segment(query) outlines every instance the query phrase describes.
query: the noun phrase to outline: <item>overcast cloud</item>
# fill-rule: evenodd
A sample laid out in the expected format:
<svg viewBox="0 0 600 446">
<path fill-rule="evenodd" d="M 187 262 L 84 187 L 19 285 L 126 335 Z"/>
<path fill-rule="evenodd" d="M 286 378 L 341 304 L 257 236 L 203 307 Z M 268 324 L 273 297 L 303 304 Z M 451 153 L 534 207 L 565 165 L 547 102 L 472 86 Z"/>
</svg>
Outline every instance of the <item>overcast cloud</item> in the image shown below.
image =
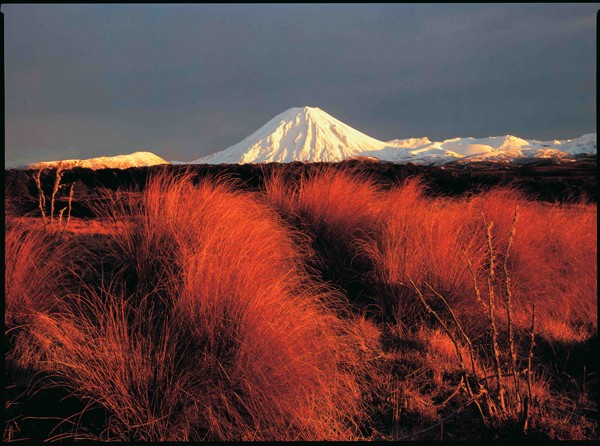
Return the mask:
<svg viewBox="0 0 600 446">
<path fill-rule="evenodd" d="M 189 161 L 236 144 L 274 116 L 293 106 L 317 106 L 363 133 L 382 140 L 426 136 L 435 141 L 458 136 L 482 137 L 509 134 L 532 139 L 570 139 L 596 130 L 596 72 L 595 49 L 597 4 L 508 4 L 256 5 L 104 5 L 1 5 L 4 16 L 6 167 L 37 161 L 98 156 L 149 150 L 167 159 Z"/>
</svg>

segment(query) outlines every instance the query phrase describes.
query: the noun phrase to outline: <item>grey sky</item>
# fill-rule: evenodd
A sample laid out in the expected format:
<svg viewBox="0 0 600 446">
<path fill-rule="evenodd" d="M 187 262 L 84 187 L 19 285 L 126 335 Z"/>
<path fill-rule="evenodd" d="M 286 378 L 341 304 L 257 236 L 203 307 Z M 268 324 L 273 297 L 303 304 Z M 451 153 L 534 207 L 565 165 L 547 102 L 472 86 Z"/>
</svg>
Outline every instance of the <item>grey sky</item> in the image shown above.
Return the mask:
<svg viewBox="0 0 600 446">
<path fill-rule="evenodd" d="M 595 52 L 596 14 L 600 4 L 490 4 L 208 5 L 1 5 L 4 14 L 6 167 L 35 161 L 100 156 L 148 150 L 167 159 L 188 161 L 236 144 L 274 116 L 293 106 L 317 106 L 361 132 L 382 140 L 423 136 L 438 140 L 459 136 L 483 137 L 508 134 L 537 139 L 565 139 L 596 131 L 596 69 Z"/>
</svg>

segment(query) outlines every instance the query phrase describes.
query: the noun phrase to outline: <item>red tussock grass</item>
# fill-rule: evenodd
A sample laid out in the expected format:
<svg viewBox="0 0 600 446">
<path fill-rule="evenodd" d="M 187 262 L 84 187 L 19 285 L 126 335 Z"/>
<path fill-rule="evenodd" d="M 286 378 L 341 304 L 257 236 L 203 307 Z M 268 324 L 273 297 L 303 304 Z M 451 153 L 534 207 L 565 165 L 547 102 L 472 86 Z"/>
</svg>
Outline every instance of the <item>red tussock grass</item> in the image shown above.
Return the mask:
<svg viewBox="0 0 600 446">
<path fill-rule="evenodd" d="M 5 330 L 10 330 L 29 323 L 34 313 L 47 311 L 55 305 L 57 297 L 64 291 L 66 278 L 70 273 L 67 262 L 69 255 L 70 246 L 69 242 L 56 235 L 50 233 L 41 225 L 30 224 L 21 222 L 11 217 L 7 213 L 6 217 L 11 219 L 5 230 Z"/>
<path fill-rule="evenodd" d="M 312 172 L 302 177 L 297 185 L 289 185 L 278 170 L 265 180 L 264 188 L 267 201 L 285 216 L 301 219 L 306 229 L 316 235 L 328 238 L 333 238 L 347 245 L 351 244 L 359 232 L 367 230 L 374 225 L 380 212 L 379 201 L 380 190 L 376 183 L 366 175 L 355 172 L 351 169 L 337 169 L 329 167 Z"/>
<path fill-rule="evenodd" d="M 265 180 L 264 188 L 267 202 L 276 209 L 297 228 L 311 237 L 313 247 L 320 257 L 313 265 L 321 272 L 323 278 L 342 287 L 347 294 L 352 295 L 366 286 L 362 280 L 364 276 L 363 272 L 366 267 L 357 255 L 357 243 L 362 236 L 375 228 L 381 211 L 380 189 L 376 182 L 366 175 L 348 168 L 342 169 L 329 167 L 314 171 L 302 177 L 297 185 L 289 185 L 280 173 L 275 173 Z"/>
<path fill-rule="evenodd" d="M 361 251 L 373 263 L 372 278 L 377 291 L 374 297 L 387 319 L 410 326 L 417 323 L 416 315 L 423 311 L 410 286 L 409 278 L 418 284 L 428 283 L 451 301 L 462 296 L 473 288 L 468 268 L 462 257 L 463 250 L 472 258 L 480 259 L 485 254 L 481 244 L 476 242 L 476 224 L 468 219 L 468 208 L 458 200 L 429 198 L 424 195 L 425 190 L 420 178 L 410 178 L 400 185 L 391 189 L 382 200 L 382 213 L 376 230 L 361 242 Z"/>
<path fill-rule="evenodd" d="M 376 297 L 384 312 L 393 320 L 409 325 L 417 324 L 415 317 L 422 309 L 409 285 L 409 278 L 420 286 L 428 283 L 466 317 L 478 311 L 474 295 L 474 285 L 467 258 L 471 263 L 481 288 L 485 290 L 489 269 L 489 255 L 486 238 L 486 224 L 492 223 L 491 231 L 496 266 L 494 285 L 497 296 L 501 296 L 505 286 L 502 267 L 517 204 L 519 214 L 507 265 L 513 291 L 516 323 L 526 327 L 532 304 L 536 302 L 541 331 L 548 330 L 559 320 L 567 321 L 570 326 L 585 329 L 588 336 L 592 334 L 588 329 L 595 326 L 595 297 L 597 293 L 597 263 L 596 208 L 590 204 L 566 205 L 531 202 L 514 189 L 495 189 L 467 199 L 425 198 L 420 180 L 412 179 L 393 189 L 385 196 L 379 229 L 363 242 L 362 250 L 373 262 L 373 279 L 381 291 Z"/>
<path fill-rule="evenodd" d="M 513 244 L 510 250 L 507 265 L 514 291 L 516 323 L 522 326 L 526 326 L 532 304 L 536 304 L 539 333 L 549 338 L 565 341 L 582 340 L 593 335 L 597 328 L 597 206 L 586 203 L 564 204 L 553 204 L 530 201 L 515 191 L 505 190 L 494 190 L 472 199 L 474 209 L 484 213 L 488 221 L 494 221 L 494 237 L 498 259 L 498 272 L 500 272 L 516 204 L 519 207 Z M 557 326 L 562 326 L 563 330 L 556 330 Z"/>
<path fill-rule="evenodd" d="M 18 365 L 30 367 L 107 416 L 98 434 L 74 423 L 72 430 L 49 439 L 67 438 L 135 441 L 353 439 L 364 437 L 398 439 L 430 437 L 439 422 L 457 438 L 482 438 L 486 435 L 539 434 L 546 438 L 591 438 L 596 425 L 583 410 L 568 409 L 576 393 L 564 389 L 565 374 L 553 374 L 557 359 L 542 349 L 548 342 L 561 341 L 566 352 L 575 354 L 597 330 L 597 208 L 589 203 L 553 204 L 533 202 L 513 188 L 496 189 L 463 198 L 428 197 L 422 181 L 414 177 L 386 192 L 370 179 L 349 170 L 328 168 L 308 174 L 294 185 L 278 173 L 265 180 L 264 193 L 242 192 L 225 179 L 195 182 L 191 175 L 153 177 L 142 193 L 107 193 L 104 208 L 94 209 L 100 218 L 88 227 L 74 219 L 66 232 L 51 234 L 12 218 L 6 230 L 6 328 L 17 333 L 9 353 Z M 67 263 L 78 251 L 65 240 L 90 242 L 91 275 L 113 266 L 108 285 L 80 277 L 87 287 L 67 277 Z M 341 295 L 322 283 L 319 276 L 344 288 L 347 300 L 371 303 L 360 317 L 351 314 Z M 489 313 L 478 301 L 471 267 L 483 301 L 494 291 L 496 327 L 488 320 Z M 530 352 L 531 305 L 536 304 L 535 340 L 540 345 Z M 506 311 L 507 284 L 510 288 L 512 316 Z M 535 403 L 525 410 L 524 397 Z M 540 366 L 550 375 L 541 377 Z"/>
<path fill-rule="evenodd" d="M 134 281 L 135 289 L 125 296 L 116 285 L 107 293 L 89 292 L 82 310 L 38 318 L 34 333 L 46 349 L 48 368 L 79 396 L 99 403 L 113 414 L 106 439 L 152 440 L 315 439 L 354 438 L 353 425 L 363 411 L 361 399 L 356 333 L 361 332 L 334 314 L 334 295 L 315 284 L 303 269 L 303 252 L 297 248 L 292 233 L 272 210 L 224 182 L 204 181 L 195 187 L 186 176 L 179 178 L 158 177 L 149 183 L 137 208 L 122 215 L 118 206 L 107 209 L 116 226 L 128 221 L 114 235 L 117 258 L 134 268 L 122 277 Z"/>
</svg>

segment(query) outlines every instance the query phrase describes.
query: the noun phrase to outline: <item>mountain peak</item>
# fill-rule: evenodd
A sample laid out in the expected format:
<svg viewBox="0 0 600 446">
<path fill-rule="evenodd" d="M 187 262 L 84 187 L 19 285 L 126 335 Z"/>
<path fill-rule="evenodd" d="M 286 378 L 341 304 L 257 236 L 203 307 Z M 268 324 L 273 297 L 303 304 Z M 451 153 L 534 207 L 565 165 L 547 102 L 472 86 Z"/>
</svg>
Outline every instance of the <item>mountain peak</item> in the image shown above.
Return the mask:
<svg viewBox="0 0 600 446">
<path fill-rule="evenodd" d="M 438 142 L 433 142 L 426 137 L 395 140 L 384 142 L 371 137 L 345 124 L 318 107 L 304 106 L 290 108 L 277 115 L 242 141 L 220 152 L 192 161 L 197 164 L 218 164 L 286 162 L 298 161 L 309 162 L 335 162 L 362 156 L 372 157 L 393 162 L 409 162 L 441 164 L 457 159 L 495 158 L 502 159 L 546 156 L 546 153 L 538 153 L 538 149 L 549 146 L 538 141 L 528 141 L 513 135 L 493 136 L 483 138 L 459 137 Z M 584 153 L 597 153 L 596 134 L 588 134 L 574 140 L 560 142 L 560 150 L 569 154 Z"/>
<path fill-rule="evenodd" d="M 317 122 L 336 119 L 321 109 L 317 107 L 304 106 L 302 107 L 293 107 L 275 116 L 272 120 L 281 121 L 293 121 L 297 122 L 306 121 L 310 121 Z"/>
<path fill-rule="evenodd" d="M 318 119 L 322 115 L 329 116 L 326 112 L 317 107 L 304 106 L 302 107 L 292 107 L 277 115 L 272 119 L 279 119 L 283 120 L 292 119 L 300 116 L 308 118 Z"/>
<path fill-rule="evenodd" d="M 313 112 L 318 112 L 322 111 L 320 108 L 316 107 L 307 106 L 304 106 L 300 107 L 293 107 L 289 109 L 282 113 L 292 112 L 299 113 L 303 112 L 306 113 Z"/>
<path fill-rule="evenodd" d="M 386 147 L 385 143 L 356 130 L 330 115 L 318 107 L 303 106 L 291 108 L 281 113 L 270 120 L 264 125 L 239 143 L 222 151 L 197 160 L 192 163 L 207 163 L 211 164 L 230 163 L 291 162 L 293 161 L 330 162 L 340 161 L 352 157 L 367 151 L 376 151 Z"/>
</svg>

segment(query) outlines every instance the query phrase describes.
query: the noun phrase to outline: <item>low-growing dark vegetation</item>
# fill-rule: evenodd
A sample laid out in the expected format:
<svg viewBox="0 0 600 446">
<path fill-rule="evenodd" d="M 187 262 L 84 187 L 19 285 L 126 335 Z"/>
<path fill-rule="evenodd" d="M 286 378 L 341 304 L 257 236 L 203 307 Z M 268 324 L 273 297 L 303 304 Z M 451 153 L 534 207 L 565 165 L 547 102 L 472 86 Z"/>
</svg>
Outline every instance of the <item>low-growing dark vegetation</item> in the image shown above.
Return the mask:
<svg viewBox="0 0 600 446">
<path fill-rule="evenodd" d="M 597 374 L 597 211 L 588 176 L 574 188 L 565 186 L 553 202 L 529 190 L 513 171 L 510 182 L 489 173 L 489 183 L 457 166 L 433 172 L 416 166 L 392 166 L 364 161 L 337 165 L 196 166 L 116 171 L 42 171 L 7 174 L 5 281 L 5 441 L 83 439 L 114 441 L 285 440 L 383 440 L 598 439 Z"/>
<path fill-rule="evenodd" d="M 124 169 L 104 169 L 96 170 L 77 168 L 62 172 L 61 184 L 74 186 L 76 199 L 73 203 L 73 215 L 80 217 L 93 217 L 92 204 L 101 198 L 100 189 L 142 191 L 149 178 L 160 173 L 174 175 L 189 171 L 195 179 L 225 175 L 238 180 L 239 188 L 257 192 L 265 179 L 277 173 L 297 181 L 303 176 L 325 169 L 351 169 L 360 174 L 367 174 L 383 188 L 389 188 L 412 176 L 419 176 L 426 187 L 425 193 L 430 196 L 461 196 L 480 192 L 494 187 L 512 185 L 525 193 L 532 199 L 553 202 L 577 201 L 582 199 L 594 202 L 598 200 L 596 156 L 588 156 L 567 164 L 544 160 L 523 165 L 487 163 L 473 163 L 466 165 L 452 163 L 439 167 L 353 159 L 338 163 L 291 163 L 204 165 L 164 165 Z M 18 202 L 21 211 L 32 211 L 37 209 L 38 190 L 35 178 L 39 171 L 10 169 L 5 171 L 5 193 Z M 56 169 L 44 169 L 40 174 L 41 185 L 47 194 L 51 194 L 56 176 Z M 65 188 L 57 196 L 64 201 L 68 192 Z"/>
</svg>

